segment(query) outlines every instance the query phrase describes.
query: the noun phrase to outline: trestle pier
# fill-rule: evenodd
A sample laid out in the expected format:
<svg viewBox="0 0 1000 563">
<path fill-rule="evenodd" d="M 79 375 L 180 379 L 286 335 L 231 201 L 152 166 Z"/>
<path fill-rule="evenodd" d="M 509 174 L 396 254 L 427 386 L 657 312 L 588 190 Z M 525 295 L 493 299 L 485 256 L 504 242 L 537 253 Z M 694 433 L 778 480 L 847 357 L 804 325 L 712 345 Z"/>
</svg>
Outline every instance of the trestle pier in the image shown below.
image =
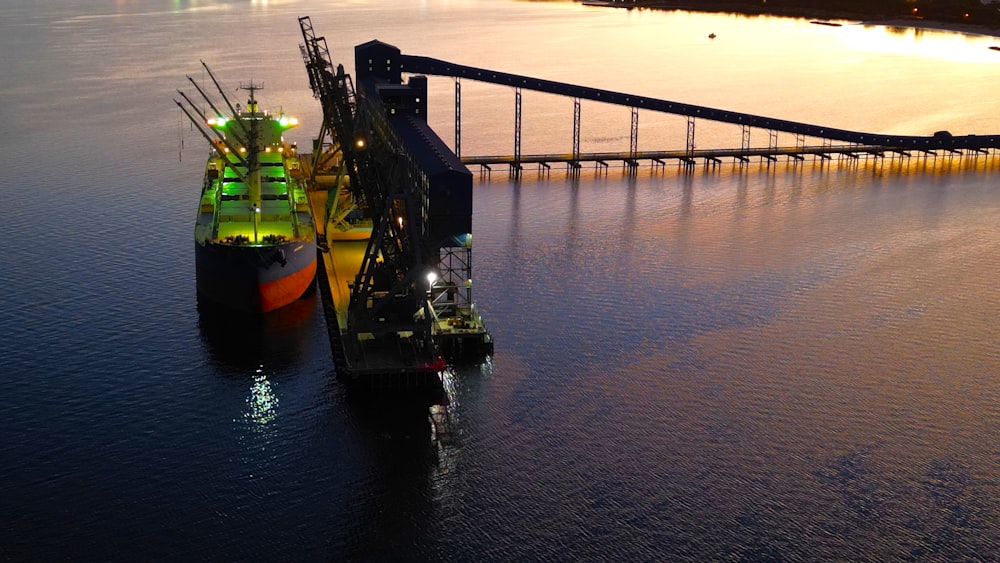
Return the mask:
<svg viewBox="0 0 1000 563">
<path fill-rule="evenodd" d="M 624 168 L 634 168 L 638 161 L 648 161 L 655 166 L 662 166 L 671 160 L 685 166 L 695 166 L 699 160 L 712 165 L 722 164 L 726 158 L 739 163 L 750 163 L 755 157 L 761 161 L 776 162 L 781 157 L 796 161 L 803 161 L 808 158 L 828 160 L 835 156 L 855 160 L 862 158 L 886 158 L 887 153 L 902 158 L 911 158 L 911 151 L 900 148 L 886 147 L 878 145 L 815 145 L 809 146 L 718 149 L 675 150 L 657 151 L 581 153 L 577 155 L 562 153 L 502 155 L 468 156 L 460 159 L 467 166 L 478 166 L 491 171 L 491 166 L 536 164 L 547 168 L 554 164 L 565 163 L 568 169 L 578 169 L 581 163 L 591 162 L 596 166 L 607 167 L 609 162 L 621 162 Z M 977 155 L 991 155 L 991 149 L 978 148 L 966 150 Z M 967 154 L 958 149 L 947 149 L 948 154 L 960 155 Z M 924 155 L 937 156 L 934 150 L 920 150 Z"/>
</svg>

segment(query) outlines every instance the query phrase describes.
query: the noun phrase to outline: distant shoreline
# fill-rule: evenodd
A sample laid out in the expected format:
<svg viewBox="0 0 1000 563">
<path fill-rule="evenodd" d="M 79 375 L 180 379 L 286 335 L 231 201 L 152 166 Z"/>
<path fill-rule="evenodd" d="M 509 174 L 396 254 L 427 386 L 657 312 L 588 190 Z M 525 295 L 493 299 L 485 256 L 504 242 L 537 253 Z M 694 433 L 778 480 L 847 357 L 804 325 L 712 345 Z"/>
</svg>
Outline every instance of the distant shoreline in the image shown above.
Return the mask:
<svg viewBox="0 0 1000 563">
<path fill-rule="evenodd" d="M 1000 38 L 1000 28 L 996 28 L 988 26 L 971 24 L 963 24 L 955 22 L 946 22 L 930 20 L 919 20 L 899 18 L 879 20 L 860 20 L 861 25 L 880 25 L 888 27 L 898 27 L 952 32 L 967 35 L 977 35 L 998 38 Z"/>
<path fill-rule="evenodd" d="M 710 13 L 732 13 L 750 16 L 768 16 L 813 19 L 819 22 L 838 21 L 848 21 L 860 25 L 933 30 L 1000 38 L 1000 27 L 976 24 L 891 15 L 856 12 L 840 10 L 827 10 L 791 7 L 765 8 L 737 2 L 681 0 L 666 1 L 662 0 L 582 0 L 582 4 L 589 6 L 634 9 L 671 10 Z"/>
</svg>

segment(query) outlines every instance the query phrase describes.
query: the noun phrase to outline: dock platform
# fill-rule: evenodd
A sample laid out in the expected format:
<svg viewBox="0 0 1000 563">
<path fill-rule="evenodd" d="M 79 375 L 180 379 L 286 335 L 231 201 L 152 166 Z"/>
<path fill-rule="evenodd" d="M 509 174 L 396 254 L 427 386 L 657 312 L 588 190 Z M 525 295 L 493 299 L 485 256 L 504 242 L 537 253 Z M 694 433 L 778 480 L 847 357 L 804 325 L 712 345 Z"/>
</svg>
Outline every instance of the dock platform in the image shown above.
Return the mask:
<svg viewBox="0 0 1000 563">
<path fill-rule="evenodd" d="M 318 262 L 317 275 L 337 376 L 348 382 L 361 385 L 369 390 L 422 389 L 441 387 L 440 372 L 448 366 L 441 355 L 429 356 L 408 326 L 384 326 L 377 332 L 368 332 L 349 329 L 348 314 L 352 286 L 360 270 L 367 248 L 369 237 L 357 232 L 344 232 L 330 227 L 331 223 L 326 220 L 328 197 L 341 192 L 342 186 L 335 185 L 338 181 L 335 175 L 317 174 L 311 182 L 307 181 L 307 193 L 317 232 Z M 300 155 L 304 178 L 311 178 L 312 155 Z"/>
</svg>

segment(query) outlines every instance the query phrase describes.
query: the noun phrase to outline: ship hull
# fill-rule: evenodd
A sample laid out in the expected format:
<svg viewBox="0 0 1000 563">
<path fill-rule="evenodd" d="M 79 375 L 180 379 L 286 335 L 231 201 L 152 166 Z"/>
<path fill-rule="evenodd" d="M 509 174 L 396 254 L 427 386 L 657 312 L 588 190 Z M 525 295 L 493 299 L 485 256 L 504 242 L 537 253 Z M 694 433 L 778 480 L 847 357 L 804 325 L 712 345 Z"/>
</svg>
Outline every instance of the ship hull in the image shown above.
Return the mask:
<svg viewBox="0 0 1000 563">
<path fill-rule="evenodd" d="M 243 246 L 224 244 L 195 244 L 197 289 L 204 296 L 231 309 L 254 313 L 266 313 L 292 303 L 302 296 L 314 282 L 316 267 L 316 248 L 313 241 L 298 240 L 270 246 Z"/>
</svg>

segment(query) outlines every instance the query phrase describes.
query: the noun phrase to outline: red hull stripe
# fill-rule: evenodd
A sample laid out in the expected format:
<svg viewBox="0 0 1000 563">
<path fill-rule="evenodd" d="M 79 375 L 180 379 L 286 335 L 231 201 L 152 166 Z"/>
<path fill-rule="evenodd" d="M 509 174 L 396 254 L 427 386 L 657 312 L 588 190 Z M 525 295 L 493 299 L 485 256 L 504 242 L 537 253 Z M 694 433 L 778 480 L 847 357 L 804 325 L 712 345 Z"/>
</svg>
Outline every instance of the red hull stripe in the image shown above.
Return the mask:
<svg viewBox="0 0 1000 563">
<path fill-rule="evenodd" d="M 315 277 L 317 261 L 313 260 L 305 267 L 295 273 L 267 283 L 260 285 L 261 311 L 268 312 L 289 304 L 300 298 Z"/>
</svg>

